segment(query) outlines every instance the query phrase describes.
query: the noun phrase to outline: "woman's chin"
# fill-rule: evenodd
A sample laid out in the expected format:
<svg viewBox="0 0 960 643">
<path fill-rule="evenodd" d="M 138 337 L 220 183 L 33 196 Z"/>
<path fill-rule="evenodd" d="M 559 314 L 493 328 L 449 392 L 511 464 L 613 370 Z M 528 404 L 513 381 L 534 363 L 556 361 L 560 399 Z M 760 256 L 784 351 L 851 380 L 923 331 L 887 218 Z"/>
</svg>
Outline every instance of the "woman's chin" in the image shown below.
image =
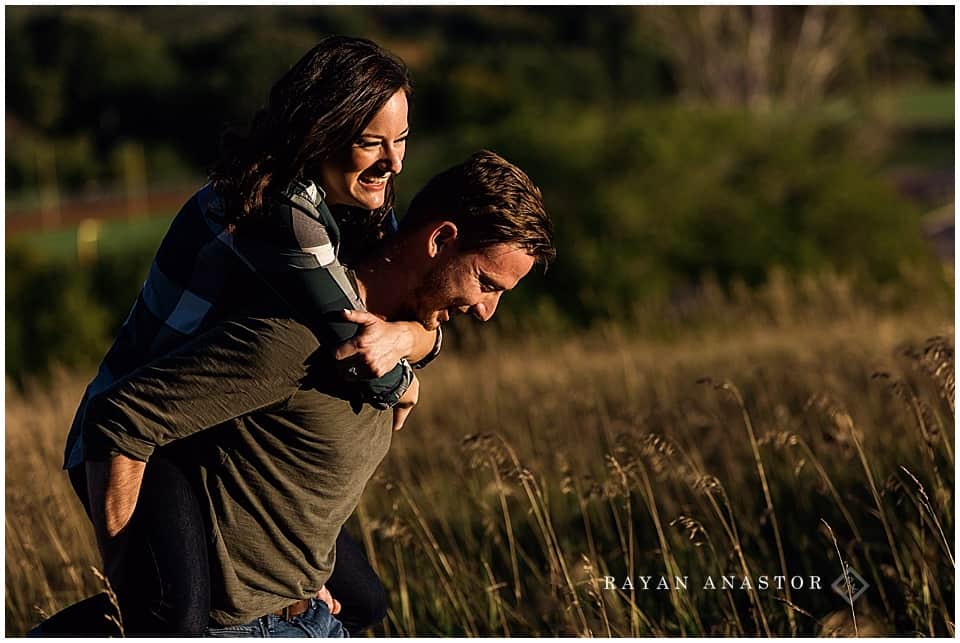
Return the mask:
<svg viewBox="0 0 960 643">
<path fill-rule="evenodd" d="M 378 194 L 364 195 L 359 195 L 355 197 L 355 206 L 368 210 L 376 210 L 384 205 L 383 193 Z"/>
</svg>

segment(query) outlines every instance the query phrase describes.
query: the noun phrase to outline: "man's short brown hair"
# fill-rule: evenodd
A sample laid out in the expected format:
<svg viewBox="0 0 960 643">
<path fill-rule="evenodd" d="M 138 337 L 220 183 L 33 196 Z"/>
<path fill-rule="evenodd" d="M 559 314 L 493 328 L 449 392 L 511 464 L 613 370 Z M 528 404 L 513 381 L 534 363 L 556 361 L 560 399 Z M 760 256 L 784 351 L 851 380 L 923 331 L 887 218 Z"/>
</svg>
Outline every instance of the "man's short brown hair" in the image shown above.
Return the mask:
<svg viewBox="0 0 960 643">
<path fill-rule="evenodd" d="M 472 155 L 465 161 L 433 177 L 414 197 L 402 222 L 403 229 L 412 229 L 436 221 L 447 220 L 457 224 L 459 247 L 463 250 L 474 250 L 500 243 L 516 245 L 523 249 L 539 263 L 546 265 L 555 258 L 552 223 L 544 207 L 541 192 L 524 172 L 494 152 L 483 150 Z"/>
</svg>

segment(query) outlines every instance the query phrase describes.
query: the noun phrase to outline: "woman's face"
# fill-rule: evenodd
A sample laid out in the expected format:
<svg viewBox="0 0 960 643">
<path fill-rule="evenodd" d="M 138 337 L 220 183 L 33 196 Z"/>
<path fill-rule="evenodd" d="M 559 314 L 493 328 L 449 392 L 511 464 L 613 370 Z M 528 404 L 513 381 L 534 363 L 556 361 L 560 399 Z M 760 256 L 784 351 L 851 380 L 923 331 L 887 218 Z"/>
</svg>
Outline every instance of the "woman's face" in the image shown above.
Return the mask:
<svg viewBox="0 0 960 643">
<path fill-rule="evenodd" d="M 385 199 L 388 180 L 391 175 L 400 173 L 405 152 L 405 145 L 409 130 L 407 97 L 402 90 L 398 90 L 379 111 L 348 150 L 337 158 L 329 159 L 322 164 L 320 170 L 320 184 L 326 194 L 326 202 L 331 205 L 349 205 L 371 210 L 381 207 Z"/>
</svg>

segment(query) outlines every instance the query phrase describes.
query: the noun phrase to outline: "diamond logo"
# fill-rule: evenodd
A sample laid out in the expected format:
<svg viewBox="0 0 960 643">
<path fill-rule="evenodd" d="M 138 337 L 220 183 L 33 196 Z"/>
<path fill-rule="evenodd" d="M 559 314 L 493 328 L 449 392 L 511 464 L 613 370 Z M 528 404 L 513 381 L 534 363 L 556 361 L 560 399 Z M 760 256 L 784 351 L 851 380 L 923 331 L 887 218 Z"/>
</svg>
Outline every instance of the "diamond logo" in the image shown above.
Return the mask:
<svg viewBox="0 0 960 643">
<path fill-rule="evenodd" d="M 845 565 L 845 574 L 841 574 L 831 585 L 832 589 L 846 601 L 852 607 L 853 603 L 870 587 L 869 583 L 855 570 L 852 567 Z"/>
</svg>

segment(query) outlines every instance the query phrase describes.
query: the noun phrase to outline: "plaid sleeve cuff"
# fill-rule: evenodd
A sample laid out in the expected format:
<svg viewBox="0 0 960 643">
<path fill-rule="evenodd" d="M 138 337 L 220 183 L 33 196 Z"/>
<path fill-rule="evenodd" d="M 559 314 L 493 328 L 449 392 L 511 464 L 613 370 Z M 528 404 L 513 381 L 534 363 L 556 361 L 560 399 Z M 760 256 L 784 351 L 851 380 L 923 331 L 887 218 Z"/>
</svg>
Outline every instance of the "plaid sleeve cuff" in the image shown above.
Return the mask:
<svg viewBox="0 0 960 643">
<path fill-rule="evenodd" d="M 406 392 L 413 380 L 413 371 L 409 363 L 405 360 L 401 360 L 397 367 L 402 369 L 398 384 L 388 391 L 382 392 L 370 392 L 364 396 L 364 401 L 368 403 L 374 408 L 381 410 L 386 410 L 391 408 L 396 405 Z"/>
</svg>

